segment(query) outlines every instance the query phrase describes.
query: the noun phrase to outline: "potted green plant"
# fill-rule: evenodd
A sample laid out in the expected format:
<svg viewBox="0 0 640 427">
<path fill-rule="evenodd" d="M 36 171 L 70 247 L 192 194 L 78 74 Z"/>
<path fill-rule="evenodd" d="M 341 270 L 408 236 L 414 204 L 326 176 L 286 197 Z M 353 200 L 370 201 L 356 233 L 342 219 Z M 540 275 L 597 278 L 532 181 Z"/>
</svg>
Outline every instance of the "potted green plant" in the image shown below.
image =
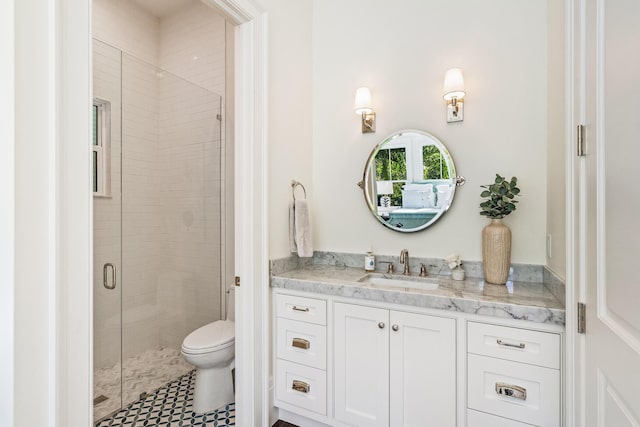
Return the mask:
<svg viewBox="0 0 640 427">
<path fill-rule="evenodd" d="M 516 202 L 515 197 L 519 195 L 520 190 L 517 186 L 517 177 L 512 177 L 510 181 L 497 174 L 494 183 L 489 185 L 482 185 L 483 190 L 480 196 L 485 199 L 480 205 L 481 210 L 480 214 L 491 219 L 491 223 L 484 227 L 482 233 L 483 272 L 486 282 L 503 285 L 507 282 L 511 261 L 511 230 L 501 220 L 516 210 Z"/>
</svg>

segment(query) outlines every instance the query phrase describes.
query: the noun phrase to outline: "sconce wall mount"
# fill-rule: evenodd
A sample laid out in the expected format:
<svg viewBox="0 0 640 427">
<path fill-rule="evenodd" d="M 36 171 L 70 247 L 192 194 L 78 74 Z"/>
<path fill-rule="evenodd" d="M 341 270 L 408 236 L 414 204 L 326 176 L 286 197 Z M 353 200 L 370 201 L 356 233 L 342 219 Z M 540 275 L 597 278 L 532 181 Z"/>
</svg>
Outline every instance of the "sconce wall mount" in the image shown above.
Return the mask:
<svg viewBox="0 0 640 427">
<path fill-rule="evenodd" d="M 444 84 L 444 93 L 443 97 L 447 102 L 447 123 L 463 121 L 464 119 L 464 104 L 462 99 L 466 94 L 464 87 L 464 81 L 462 71 L 458 68 L 453 68 L 446 72 Z"/>
<path fill-rule="evenodd" d="M 369 89 L 365 87 L 362 87 L 357 89 L 355 99 L 355 107 L 354 109 L 356 114 L 361 116 L 361 125 L 362 133 L 375 133 L 376 114 L 373 110 L 372 103 L 371 93 Z"/>
</svg>

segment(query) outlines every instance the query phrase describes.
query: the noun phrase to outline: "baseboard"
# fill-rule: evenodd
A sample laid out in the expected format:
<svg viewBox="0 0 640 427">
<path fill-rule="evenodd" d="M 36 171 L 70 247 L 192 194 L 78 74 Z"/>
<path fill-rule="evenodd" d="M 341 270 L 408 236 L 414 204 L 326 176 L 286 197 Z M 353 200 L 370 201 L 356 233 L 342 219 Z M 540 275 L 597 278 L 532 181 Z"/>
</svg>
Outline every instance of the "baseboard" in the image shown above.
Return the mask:
<svg viewBox="0 0 640 427">
<path fill-rule="evenodd" d="M 298 415 L 282 409 L 279 409 L 279 419 L 298 426 L 309 427 L 330 427 L 329 425 Z"/>
</svg>

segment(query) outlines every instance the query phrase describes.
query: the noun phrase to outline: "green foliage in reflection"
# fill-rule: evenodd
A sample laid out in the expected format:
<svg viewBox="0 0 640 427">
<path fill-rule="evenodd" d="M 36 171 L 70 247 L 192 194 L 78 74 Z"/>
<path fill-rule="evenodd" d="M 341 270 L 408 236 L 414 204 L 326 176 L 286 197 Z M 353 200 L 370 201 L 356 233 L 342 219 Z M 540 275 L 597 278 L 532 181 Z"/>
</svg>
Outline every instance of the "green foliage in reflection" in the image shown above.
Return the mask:
<svg viewBox="0 0 640 427">
<path fill-rule="evenodd" d="M 428 145 L 423 147 L 423 177 L 425 180 L 430 179 L 449 179 L 448 163 L 442 156 L 442 154 L 436 145 Z"/>
<path fill-rule="evenodd" d="M 375 157 L 375 163 L 377 180 L 386 181 L 391 181 L 400 180 L 404 181 L 407 179 L 406 158 L 405 148 L 393 148 L 391 149 L 383 149 L 379 150 Z M 402 194 L 401 192 L 404 182 L 393 182 L 394 193 L 390 196 L 393 206 L 398 206 L 402 205 Z"/>
<path fill-rule="evenodd" d="M 375 159 L 377 179 L 386 181 L 393 180 L 406 180 L 406 156 L 404 148 L 395 148 L 393 149 L 382 149 L 377 152 Z"/>
</svg>

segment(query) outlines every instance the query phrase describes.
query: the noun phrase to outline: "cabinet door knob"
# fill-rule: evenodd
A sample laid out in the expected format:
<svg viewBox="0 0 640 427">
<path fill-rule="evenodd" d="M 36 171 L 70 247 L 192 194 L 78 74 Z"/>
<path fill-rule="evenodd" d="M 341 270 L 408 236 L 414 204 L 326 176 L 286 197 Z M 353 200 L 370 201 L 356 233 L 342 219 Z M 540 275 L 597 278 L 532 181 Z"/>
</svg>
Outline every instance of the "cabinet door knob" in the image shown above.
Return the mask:
<svg viewBox="0 0 640 427">
<path fill-rule="evenodd" d="M 378 326 L 380 329 L 384 329 L 385 325 L 385 323 L 384 322 L 380 322 L 379 321 Z"/>
<path fill-rule="evenodd" d="M 395 323 L 392 327 L 393 332 L 394 331 L 398 331 L 399 330 L 399 326 L 396 324 Z"/>
</svg>

